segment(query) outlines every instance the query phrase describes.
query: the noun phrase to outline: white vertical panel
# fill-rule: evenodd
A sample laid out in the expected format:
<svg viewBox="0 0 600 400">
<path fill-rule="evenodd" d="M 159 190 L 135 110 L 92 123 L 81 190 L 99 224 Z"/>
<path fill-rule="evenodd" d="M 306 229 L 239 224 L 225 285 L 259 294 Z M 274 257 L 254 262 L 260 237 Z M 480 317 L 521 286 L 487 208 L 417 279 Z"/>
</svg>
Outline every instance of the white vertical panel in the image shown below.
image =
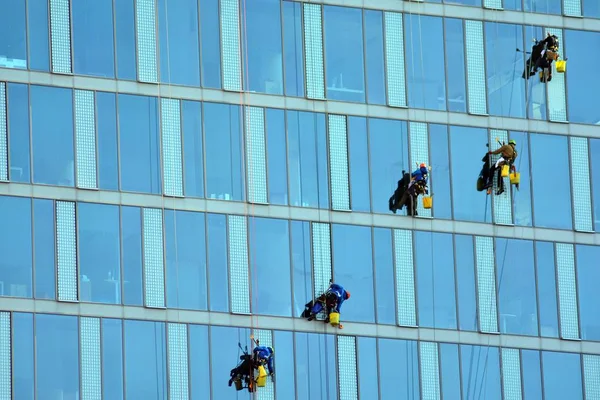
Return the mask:
<svg viewBox="0 0 600 400">
<path fill-rule="evenodd" d="M 337 337 L 337 355 L 339 379 L 339 400 L 358 400 L 358 386 L 357 367 L 356 344 L 356 337 L 341 335 Z"/>
<path fill-rule="evenodd" d="M 578 17 L 582 16 L 582 0 L 563 0 L 563 13 L 565 16 L 569 16 Z M 584 0 L 587 1 L 596 1 L 594 0 Z"/>
<path fill-rule="evenodd" d="M 594 232 L 593 223 L 590 178 L 590 170 L 588 140 L 587 138 L 570 136 L 571 163 L 573 194 L 574 223 L 576 231 Z"/>
<path fill-rule="evenodd" d="M 0 181 L 9 181 L 8 166 L 8 140 L 7 117 L 6 88 L 6 82 L 0 82 Z"/>
<path fill-rule="evenodd" d="M 565 73 L 557 73 L 555 69 L 556 62 L 553 62 L 553 69 L 552 80 L 546 84 L 548 92 L 548 113 L 550 121 L 563 122 L 567 122 L 567 111 L 566 92 Z M 561 47 L 559 51 L 560 54 L 564 54 L 562 29 L 548 28 L 545 31 L 544 36 L 548 33 L 558 36 L 558 40 Z"/>
<path fill-rule="evenodd" d="M 242 91 L 242 62 L 240 41 L 239 0 L 220 0 L 221 39 L 223 78 L 223 89 L 230 91 Z"/>
<path fill-rule="evenodd" d="M 71 63 L 71 38 L 70 15 L 70 0 L 50 0 L 50 10 L 51 56 L 52 72 L 57 73 L 69 74 L 72 72 Z"/>
<path fill-rule="evenodd" d="M 75 203 L 66 201 L 56 201 L 56 249 L 57 259 L 58 301 L 78 301 L 77 268 L 77 251 L 76 228 Z"/>
<path fill-rule="evenodd" d="M 478 300 L 480 331 L 486 333 L 498 333 L 497 312 L 496 281 L 494 255 L 494 246 L 493 237 L 475 236 L 476 246 L 476 261 Z"/>
<path fill-rule="evenodd" d="M 177 99 L 161 98 L 161 105 L 162 151 L 164 193 L 168 196 L 183 196 L 183 177 L 182 154 L 181 121 L 181 116 L 180 101 Z"/>
<path fill-rule="evenodd" d="M 577 292 L 575 270 L 575 261 L 574 248 L 573 244 L 556 243 L 556 257 L 557 277 L 559 300 L 559 310 L 561 334 L 561 338 L 566 339 L 579 339 L 579 329 L 577 299 Z"/>
<path fill-rule="evenodd" d="M 585 390 L 585 395 L 587 400 L 595 400 L 600 399 L 600 356 L 596 355 L 583 354 L 583 363 Z"/>
<path fill-rule="evenodd" d="M 252 203 L 268 203 L 267 186 L 265 132 L 265 123 L 264 108 L 247 106 L 245 109 L 246 130 L 245 128 L 246 140 L 246 156 L 248 176 L 248 201 Z"/>
<path fill-rule="evenodd" d="M 305 60 L 306 78 L 306 91 L 308 99 L 325 99 L 324 67 L 323 44 L 322 13 L 321 5 L 315 4 L 303 3 Z"/>
<path fill-rule="evenodd" d="M 97 188 L 96 136 L 95 123 L 95 100 L 93 91 L 75 89 L 75 123 L 76 145 L 76 166 L 77 188 L 93 189 Z"/>
<path fill-rule="evenodd" d="M 81 376 L 81 400 L 102 400 L 102 372 L 101 359 L 100 336 L 100 318 L 80 317 L 80 348 Z"/>
<path fill-rule="evenodd" d="M 312 237 L 313 259 L 313 268 L 314 290 L 315 296 L 318 296 L 326 291 L 329 286 L 332 275 L 331 246 L 331 238 L 330 225 L 326 223 L 322 223 L 312 222 Z"/>
<path fill-rule="evenodd" d="M 138 81 L 153 83 L 158 82 L 157 53 L 156 26 L 156 15 L 155 0 L 136 0 L 136 31 L 137 45 Z"/>
<path fill-rule="evenodd" d="M 437 343 L 431 342 L 419 342 L 419 346 L 421 381 L 422 400 L 440 400 L 441 395 L 440 392 L 439 369 L 438 347 Z"/>
<path fill-rule="evenodd" d="M 406 94 L 406 82 L 404 44 L 403 17 L 401 13 L 393 12 L 384 12 L 384 30 L 385 52 L 385 57 L 387 84 L 387 93 L 388 105 L 394 107 L 407 107 Z"/>
<path fill-rule="evenodd" d="M 486 8 L 495 9 L 499 10 L 504 8 L 503 7 L 502 0 L 484 0 L 484 7 Z"/>
<path fill-rule="evenodd" d="M 246 217 L 237 215 L 228 215 L 228 234 L 230 281 L 231 313 L 246 314 L 251 313 L 250 306 L 249 267 L 247 240 L 247 222 Z"/>
<path fill-rule="evenodd" d="M 413 260 L 413 240 L 412 231 L 401 229 L 394 229 L 394 252 L 396 279 L 398 323 L 401 326 L 417 326 L 416 315 L 415 286 L 415 282 Z"/>
<path fill-rule="evenodd" d="M 11 344 L 11 316 L 9 312 L 0 312 L 0 400 L 11 400 L 12 384 L 12 367 Z"/>
<path fill-rule="evenodd" d="M 522 400 L 521 370 L 519 349 L 501 348 L 502 374 L 502 384 L 504 396 L 504 400 Z"/>
<path fill-rule="evenodd" d="M 188 344 L 187 325 L 178 323 L 168 323 L 168 358 L 169 400 L 189 400 L 188 357 Z"/>
<path fill-rule="evenodd" d="M 144 272 L 144 279 L 145 307 L 160 308 L 165 307 L 165 294 L 163 246 L 163 215 L 161 209 L 151 208 L 143 208 L 143 236 Z"/>
<path fill-rule="evenodd" d="M 510 180 L 507 178 L 500 178 L 504 180 L 504 193 L 498 196 L 494 194 L 498 190 L 497 177 L 498 172 L 496 171 L 493 177 L 493 185 L 492 189 L 494 193 L 492 197 L 493 207 L 493 213 L 494 223 L 504 225 L 513 225 L 512 212 L 512 203 L 510 185 Z M 489 141 L 490 145 L 490 150 L 496 150 L 502 146 L 497 142 L 508 143 L 508 132 L 505 130 L 501 130 L 491 129 Z M 492 161 L 493 165 L 502 155 L 496 155 Z"/>
<path fill-rule="evenodd" d="M 408 171 L 412 171 L 415 168 L 417 164 L 424 163 L 428 166 L 430 165 L 429 160 L 429 149 L 428 130 L 428 126 L 426 123 L 416 122 L 410 122 L 409 125 L 410 147 L 410 153 L 411 165 Z M 417 212 L 419 217 L 432 217 L 432 209 L 425 209 L 421 201 L 417 201 Z"/>
<path fill-rule="evenodd" d="M 329 114 L 328 120 L 329 155 L 332 204 L 332 210 L 350 210 L 350 193 L 349 182 L 347 124 L 346 116 Z"/>
<path fill-rule="evenodd" d="M 273 347 L 273 338 L 272 331 L 270 330 L 255 329 L 253 332 L 255 340 L 257 340 L 261 346 L 268 346 Z M 275 400 L 275 390 L 273 380 L 267 377 L 267 382 L 265 387 L 258 389 L 258 400 Z M 274 367 L 276 364 L 276 357 L 274 354 Z M 275 348 L 274 351 L 275 354 Z"/>
<path fill-rule="evenodd" d="M 486 78 L 484 52 L 483 23 L 482 21 L 465 20 L 465 37 L 467 72 L 468 110 L 469 114 L 476 114 L 483 115 L 487 114 Z"/>
</svg>

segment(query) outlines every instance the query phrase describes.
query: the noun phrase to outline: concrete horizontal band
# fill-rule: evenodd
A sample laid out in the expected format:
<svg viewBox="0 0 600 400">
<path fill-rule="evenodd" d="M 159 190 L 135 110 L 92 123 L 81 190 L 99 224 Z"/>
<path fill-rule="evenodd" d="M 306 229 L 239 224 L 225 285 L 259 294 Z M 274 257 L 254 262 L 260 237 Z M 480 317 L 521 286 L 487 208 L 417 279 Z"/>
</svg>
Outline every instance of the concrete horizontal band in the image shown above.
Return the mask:
<svg viewBox="0 0 600 400">
<path fill-rule="evenodd" d="M 377 324 L 344 322 L 344 331 L 339 330 L 323 323 L 309 322 L 299 318 L 239 315 L 213 312 L 166 309 L 152 309 L 139 307 L 85 303 L 62 303 L 46 300 L 3 298 L 1 310 L 6 311 L 108 318 L 142 320 L 220 326 L 316 333 L 338 334 L 356 336 L 452 343 L 485 346 L 592 354 L 600 354 L 600 342 L 562 340 L 555 338 L 545 338 L 526 336 L 496 334 L 424 328 L 410 328 Z"/>
<path fill-rule="evenodd" d="M 505 130 L 523 132 L 535 132 L 573 136 L 600 138 L 600 126 L 580 124 L 568 124 L 537 120 L 491 116 L 479 116 L 462 113 L 417 109 L 395 108 L 385 106 L 343 102 L 310 100 L 301 98 L 253 93 L 243 93 L 161 84 L 152 84 L 91 77 L 64 75 L 0 68 L 3 81 L 28 84 L 54 86 L 68 88 L 173 98 L 198 101 L 214 102 L 230 104 L 326 113 L 421 122 L 429 123 Z"/>
<path fill-rule="evenodd" d="M 179 210 L 285 219 L 341 224 L 346 224 L 427 231 L 531 240 L 594 245 L 600 245 L 600 234 L 540 228 L 495 225 L 483 223 L 435 219 L 415 218 L 403 216 L 352 212 L 344 212 L 298 207 L 271 205 L 256 205 L 240 202 L 207 199 L 187 198 L 177 198 L 146 194 L 90 190 L 40 185 L 12 184 L 0 184 L 0 195 L 83 202 Z"/>
</svg>

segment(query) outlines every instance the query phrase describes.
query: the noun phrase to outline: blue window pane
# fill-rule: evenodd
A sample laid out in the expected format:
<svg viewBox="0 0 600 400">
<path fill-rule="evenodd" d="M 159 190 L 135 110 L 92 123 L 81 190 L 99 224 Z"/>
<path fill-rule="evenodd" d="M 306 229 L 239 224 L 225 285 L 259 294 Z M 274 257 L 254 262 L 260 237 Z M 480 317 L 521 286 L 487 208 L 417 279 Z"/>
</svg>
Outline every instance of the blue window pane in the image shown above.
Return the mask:
<svg viewBox="0 0 600 400">
<path fill-rule="evenodd" d="M 79 257 L 79 281 L 80 301 L 116 304 L 121 304 L 121 284 L 120 251 L 119 206 L 85 203 L 81 202 L 77 204 Z M 127 279 L 123 284 L 128 285 Z"/>
<path fill-rule="evenodd" d="M 102 358 L 103 390 L 104 398 L 108 399 L 123 400 L 123 354 L 122 321 L 115 319 L 102 319 Z"/>
<path fill-rule="evenodd" d="M 12 358 L 13 376 L 13 394 L 15 399 L 30 400 L 34 400 L 34 343 L 33 320 L 33 314 L 17 313 L 12 313 L 12 352 L 17 356 Z"/>
<path fill-rule="evenodd" d="M 465 190 L 465 179 L 472 179 L 474 185 L 477 176 L 482 167 L 481 157 L 487 152 L 488 135 L 486 129 L 468 127 L 450 126 L 450 150 L 452 154 L 458 151 L 464 154 L 470 154 L 470 157 L 451 157 L 453 197 L 454 219 L 459 220 L 483 222 L 491 220 L 490 209 L 490 202 L 484 193 L 473 193 L 473 191 Z"/>
<path fill-rule="evenodd" d="M 482 5 L 482 0 L 444 0 L 444 3 L 457 4 L 469 6 L 476 6 L 481 7 Z"/>
<path fill-rule="evenodd" d="M 546 351 L 542 353 L 542 363 L 544 390 L 546 400 L 580 399 L 583 398 L 582 388 L 581 367 L 581 360 L 579 354 L 552 352 Z"/>
<path fill-rule="evenodd" d="M 158 0 L 158 16 L 161 82 L 166 83 L 200 87 L 200 62 L 199 45 L 198 0 L 177 0 L 179 1 Z"/>
<path fill-rule="evenodd" d="M 557 302 L 555 262 L 554 244 L 549 242 L 536 242 L 536 264 L 538 288 L 540 335 L 546 337 L 558 337 L 558 307 Z"/>
<path fill-rule="evenodd" d="M 600 3 L 595 2 L 591 1 L 584 1 L 583 4 L 583 15 L 587 17 L 594 18 L 600 18 Z"/>
<path fill-rule="evenodd" d="M 125 191 L 157 194 L 161 193 L 160 152 L 160 145 L 158 119 L 157 99 L 152 97 L 118 94 L 119 135 L 121 180 L 121 190 Z"/>
<path fill-rule="evenodd" d="M 115 6 L 116 43 L 117 63 L 117 75 L 118 79 L 129 80 L 136 80 L 137 75 L 136 62 L 135 21 L 134 0 L 117 0 L 114 2 Z"/>
<path fill-rule="evenodd" d="M 31 199 L 24 198 L 0 196 L 0 233 L 0 268 L 0 295 L 12 297 L 32 297 L 32 246 L 31 215 Z"/>
<path fill-rule="evenodd" d="M 475 288 L 475 266 L 473 237 L 465 235 L 455 235 L 455 250 L 456 268 L 457 290 L 458 303 L 459 325 L 459 330 L 477 331 L 477 302 Z"/>
<path fill-rule="evenodd" d="M 273 331 L 273 339 L 274 349 L 277 349 L 277 363 L 276 367 L 277 371 L 277 385 L 275 385 L 275 398 L 282 399 L 294 399 L 296 391 L 295 387 L 294 370 L 295 365 L 293 333 L 291 332 L 279 331 Z"/>
<path fill-rule="evenodd" d="M 33 167 L 33 183 L 63 186 L 74 186 L 74 149 L 73 126 L 73 98 L 71 89 L 41 86 L 30 86 L 31 108 Z"/>
<path fill-rule="evenodd" d="M 445 33 L 446 65 L 448 76 L 452 78 L 448 80 L 447 85 L 448 111 L 455 112 L 466 112 L 466 86 L 465 63 L 465 49 L 463 20 L 458 19 L 444 18 Z"/>
<path fill-rule="evenodd" d="M 15 0 L 8 2 L 3 2 L 0 6 L 0 68 L 27 68 L 27 57 L 25 0 Z"/>
<path fill-rule="evenodd" d="M 419 326 L 444 329 L 457 329 L 457 323 L 454 270 L 453 244 L 452 235 L 448 234 L 416 231 L 414 235 L 415 239 L 415 253 L 418 302 L 418 316 Z"/>
<path fill-rule="evenodd" d="M 35 298 L 42 299 L 55 299 L 56 293 L 55 263 L 56 259 L 55 254 L 55 225 L 54 204 L 53 200 L 33 199 L 34 233 L 34 251 L 35 273 Z"/>
<path fill-rule="evenodd" d="M 600 182 L 600 139 L 590 139 L 589 142 L 590 159 L 591 167 L 591 182 Z M 596 183 L 592 185 L 593 194 L 592 192 L 593 203 L 593 212 L 596 232 L 600 232 L 600 185 Z"/>
<path fill-rule="evenodd" d="M 304 97 L 304 63 L 302 25 L 302 4 L 298 2 L 282 1 L 283 9 L 283 32 L 285 60 L 284 62 L 285 68 L 285 95 L 290 96 Z"/>
<path fill-rule="evenodd" d="M 140 208 L 136 207 L 121 207 L 122 229 L 122 249 L 123 271 L 123 304 L 141 306 L 143 301 L 142 288 L 142 225 Z"/>
<path fill-rule="evenodd" d="M 266 109 L 266 122 L 267 150 L 268 158 L 267 162 L 268 172 L 269 196 L 269 203 L 273 204 L 288 205 L 287 167 L 287 160 L 286 155 L 287 151 L 285 121 L 285 111 L 276 109 Z"/>
<path fill-rule="evenodd" d="M 249 252 L 252 281 L 252 313 L 282 316 L 292 316 L 291 296 L 286 296 L 290 291 L 291 287 L 290 274 L 290 250 L 289 225 L 287 220 L 260 218 L 251 217 L 248 222 L 249 238 Z"/>
<path fill-rule="evenodd" d="M 363 26 L 362 9 L 332 6 L 325 5 L 323 16 L 324 31 L 325 73 L 328 99 L 334 100 L 358 102 L 365 102 L 365 89 L 363 43 Z"/>
<path fill-rule="evenodd" d="M 450 178 L 450 169 L 449 148 L 448 129 L 446 125 L 442 125 L 430 124 L 429 131 L 430 141 L 429 139 L 432 171 L 435 173 L 435 178 L 431 179 L 431 192 L 435 194 L 436 204 L 432 211 L 436 219 L 452 219 L 452 213 L 451 191 Z"/>
<path fill-rule="evenodd" d="M 291 239 L 293 278 L 294 286 L 293 291 L 294 317 L 299 317 L 302 313 L 304 309 L 304 305 L 313 298 L 313 291 L 311 261 L 311 245 L 310 222 L 291 221 Z"/>
<path fill-rule="evenodd" d="M 212 0 L 200 0 L 200 19 L 202 59 L 202 87 L 221 89 L 221 59 L 219 17 L 219 2 Z"/>
<path fill-rule="evenodd" d="M 334 337 L 330 335 L 299 333 L 295 333 L 297 358 L 296 359 L 296 381 L 299 399 L 316 400 L 326 399 L 337 400 L 336 357 L 336 347 L 334 343 Z"/>
<path fill-rule="evenodd" d="M 241 2 L 242 22 L 242 45 L 244 49 L 244 59 L 243 68 L 246 69 L 245 76 L 245 89 L 254 92 L 273 94 L 283 94 L 282 44 L 281 15 L 280 0 L 254 0 Z"/>
<path fill-rule="evenodd" d="M 376 290 L 375 288 L 376 300 L 376 308 L 377 322 L 381 324 L 396 324 L 395 278 L 394 259 L 392 248 L 392 237 L 390 229 L 382 228 L 374 228 L 373 233 L 373 249 L 375 268 Z"/>
<path fill-rule="evenodd" d="M 529 167 L 530 163 L 529 142 L 529 134 L 521 132 L 510 132 L 510 138 L 516 140 L 517 144 L 516 149 L 518 153 L 518 157 L 515 162 L 515 166 L 520 175 L 520 182 L 518 191 L 513 190 L 513 205 L 514 221 L 516 225 L 523 226 L 532 226 L 532 217 L 531 188 L 530 184 L 531 180 L 531 176 Z"/>
<path fill-rule="evenodd" d="M 522 9 L 522 4 L 523 0 L 503 0 L 503 5 L 504 9 L 508 10 L 521 11 Z"/>
<path fill-rule="evenodd" d="M 417 342 L 413 341 L 388 339 L 378 339 L 378 343 L 380 390 L 380 397 L 385 400 L 390 399 L 396 399 L 400 395 L 403 400 L 416 399 L 420 398 L 419 369 L 418 365 Z"/>
<path fill-rule="evenodd" d="M 114 93 L 96 92 L 96 107 L 97 119 L 96 124 L 97 128 L 99 183 L 99 188 L 105 190 L 118 190 L 119 171 L 118 166 L 118 146 L 117 127 L 116 104 L 116 96 Z"/>
<path fill-rule="evenodd" d="M 353 294 L 349 305 L 342 306 L 341 315 L 344 320 L 360 322 L 375 322 L 374 309 L 374 282 L 372 256 L 372 246 L 371 227 L 333 224 L 332 229 L 332 253 L 334 277 L 334 282 L 339 284 Z M 387 296 L 394 296 L 391 291 Z"/>
<path fill-rule="evenodd" d="M 366 75 L 368 91 L 367 96 L 367 102 L 371 104 L 375 104 L 386 105 L 385 69 L 384 60 L 383 16 L 382 11 L 364 10 L 365 42 L 366 64 Z"/>
<path fill-rule="evenodd" d="M 76 1 L 71 3 L 71 11 L 73 38 L 74 72 L 80 75 L 90 75 L 111 78 L 115 76 L 114 69 L 113 5 L 111 1 Z"/>
<path fill-rule="evenodd" d="M 594 80 L 583 79 L 579 78 L 589 72 L 588 62 L 593 64 L 600 63 L 600 55 L 588 52 L 588 45 L 596 48 L 600 46 L 600 32 L 595 32 L 572 30 L 564 30 L 564 40 L 568 48 L 568 69 L 569 67 L 568 77 L 573 79 L 568 79 L 568 99 L 569 121 L 577 123 L 596 124 L 600 121 L 600 111 L 595 105 L 590 94 L 600 92 L 600 83 Z M 586 1 L 583 3 L 596 3 L 591 1 Z"/>
<path fill-rule="evenodd" d="M 28 0 L 27 5 L 29 52 L 30 55 L 29 66 L 31 70 L 45 71 L 49 71 L 49 29 L 48 0 Z"/>
<path fill-rule="evenodd" d="M 556 151 L 556 149 L 568 149 L 567 137 L 555 135 L 537 134 L 530 134 L 531 158 L 531 171 L 533 186 L 534 221 L 536 226 L 563 229 L 572 229 L 571 191 L 569 155 L 567 151 Z M 552 173 L 550 173 L 545 165 L 549 154 L 552 154 Z"/>
<path fill-rule="evenodd" d="M 194 101 L 184 101 L 182 103 L 182 116 L 183 136 L 185 192 L 186 197 L 204 197 L 204 164 L 203 147 L 202 124 L 202 116 L 201 103 Z"/>
<path fill-rule="evenodd" d="M 561 0 L 546 0 L 542 1 L 536 0 L 524 0 L 524 11 L 529 12 L 548 14 L 556 14 L 560 15 L 562 7 Z"/>
<path fill-rule="evenodd" d="M 204 213 L 166 210 L 164 223 L 166 247 L 167 291 L 167 308 L 176 308 L 200 310 L 207 310 L 206 248 L 205 217 Z"/>
<path fill-rule="evenodd" d="M 446 110 L 446 95 L 445 66 L 443 61 L 444 47 L 442 18 L 438 17 L 405 14 L 406 60 L 408 95 L 408 106 L 414 108 L 441 110 Z"/>
<path fill-rule="evenodd" d="M 206 151 L 206 197 L 211 199 L 230 200 L 244 200 L 244 195 L 243 151 L 242 144 L 241 106 L 213 103 L 204 103 L 204 132 Z"/>
<path fill-rule="evenodd" d="M 525 399 L 543 399 L 542 390 L 542 380 L 540 366 L 540 352 L 532 350 L 521 350 L 521 366 L 522 376 L 523 394 Z"/>
<path fill-rule="evenodd" d="M 523 26 L 521 25 L 487 22 L 484 25 L 486 60 L 486 69 L 488 88 L 488 94 L 489 114 L 494 115 L 521 118 L 525 118 L 525 91 L 526 87 L 520 73 L 523 69 L 525 61 L 522 52 L 514 51 L 514 56 L 507 57 L 503 62 L 497 62 L 496 55 L 501 54 L 508 49 L 523 49 Z"/>
<path fill-rule="evenodd" d="M 35 314 L 36 383 L 36 392 L 38 400 L 53 400 L 57 397 L 79 399 L 79 344 L 78 317 L 43 314 Z"/>
<path fill-rule="evenodd" d="M 7 86 L 8 108 L 8 123 L 9 141 L 10 147 L 9 151 L 10 171 L 10 180 L 14 182 L 30 183 L 30 142 L 29 109 L 29 90 L 27 85 L 9 83 Z"/>
<path fill-rule="evenodd" d="M 460 367 L 459 360 L 458 345 L 454 344 L 442 343 L 439 346 L 439 357 L 441 389 L 442 399 L 461 399 L 460 374 Z"/>
<path fill-rule="evenodd" d="M 500 332 L 510 334 L 538 336 L 537 306 L 536 295 L 536 281 L 534 265 L 534 256 L 533 241 L 496 239 L 496 279 L 498 283 L 498 300 Z"/>
<path fill-rule="evenodd" d="M 227 235 L 226 216 L 219 214 L 206 214 L 207 232 L 207 248 L 208 256 L 210 297 L 209 299 L 210 311 L 229 312 L 229 294 L 228 261 Z"/>
<path fill-rule="evenodd" d="M 378 378 L 377 352 L 377 338 L 357 337 L 357 358 L 358 376 L 359 398 L 362 399 L 374 399 L 378 398 Z"/>
<path fill-rule="evenodd" d="M 397 181 L 402 178 L 402 171 L 409 169 L 407 124 L 403 121 L 378 119 L 371 118 L 368 122 L 369 136 L 369 145 L 371 188 L 372 208 L 372 212 L 385 213 L 389 212 L 388 203 L 388 199 L 394 192 L 397 186 Z M 402 213 L 406 213 L 403 209 Z"/>
<path fill-rule="evenodd" d="M 600 292 L 598 292 L 596 282 L 600 281 L 600 270 L 597 263 L 600 258 L 600 247 L 596 246 L 590 246 L 576 245 L 577 275 L 579 303 L 579 314 L 581 326 L 581 338 L 585 340 L 591 340 L 600 341 L 600 321 L 596 312 L 600 309 Z"/>
<path fill-rule="evenodd" d="M 529 106 L 528 107 L 528 118 L 535 119 L 547 120 L 547 85 L 534 78 L 529 80 L 527 84 L 527 93 Z M 527 47 L 527 51 L 531 51 L 533 43 L 529 41 L 531 37 L 540 39 L 544 37 L 545 33 L 541 27 L 529 26 L 524 26 L 525 30 L 525 46 Z M 520 66 L 520 70 L 522 71 L 524 66 Z"/>
<path fill-rule="evenodd" d="M 353 211 L 370 212 L 370 206 L 369 169 L 369 160 L 367 134 L 367 122 L 366 118 L 349 116 L 348 119 L 348 144 L 349 158 L 350 178 L 351 200 L 351 207 Z"/>
<path fill-rule="evenodd" d="M 125 365 L 126 398 L 141 398 L 151 400 L 166 400 L 167 396 L 165 324 L 160 322 L 125 320 L 124 325 L 125 355 L 124 353 Z"/>
<path fill-rule="evenodd" d="M 250 332 L 248 329 L 238 328 L 210 326 L 211 350 L 210 369 L 212 373 L 212 398 L 221 400 L 249 400 L 251 394 L 245 390 L 237 392 L 231 387 L 227 386 L 224 381 L 230 375 L 230 370 L 236 366 L 239 362 L 241 353 L 236 344 L 240 343 L 242 347 L 248 346 L 251 349 L 249 341 Z"/>
<path fill-rule="evenodd" d="M 209 342 L 208 327 L 200 325 L 188 325 L 189 339 L 189 365 L 190 389 L 191 399 L 210 399 L 210 375 L 207 370 L 207 365 L 209 365 Z"/>
<path fill-rule="evenodd" d="M 499 355 L 499 349 L 495 347 L 482 346 L 460 345 L 461 360 L 462 380 L 463 399 L 472 399 L 482 397 L 491 400 L 502 400 L 500 376 Z"/>
</svg>

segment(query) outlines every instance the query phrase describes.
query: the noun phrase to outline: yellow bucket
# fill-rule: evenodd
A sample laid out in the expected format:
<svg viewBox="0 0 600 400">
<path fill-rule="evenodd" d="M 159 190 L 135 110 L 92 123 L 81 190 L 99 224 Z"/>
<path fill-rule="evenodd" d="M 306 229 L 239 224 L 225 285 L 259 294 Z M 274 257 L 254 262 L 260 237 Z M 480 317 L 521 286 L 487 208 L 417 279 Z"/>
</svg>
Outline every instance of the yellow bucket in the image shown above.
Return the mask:
<svg viewBox="0 0 600 400">
<path fill-rule="evenodd" d="M 516 172 L 510 174 L 510 183 L 514 185 L 519 184 L 520 182 L 520 173 Z"/>
<path fill-rule="evenodd" d="M 566 71 L 566 61 L 564 60 L 558 60 L 560 61 L 556 61 L 556 71 L 559 73 L 565 73 Z"/>
<path fill-rule="evenodd" d="M 259 366 L 258 369 L 258 377 L 256 382 L 258 387 L 264 387 L 266 386 L 267 378 L 268 375 L 264 367 L 263 366 Z"/>
<path fill-rule="evenodd" d="M 331 326 L 335 326 L 339 325 L 340 318 L 340 314 L 336 312 L 332 312 L 329 316 Z"/>
<path fill-rule="evenodd" d="M 432 207 L 432 197 L 430 196 L 428 197 L 423 197 L 422 202 L 423 200 L 423 207 L 426 209 L 431 209 Z"/>
<path fill-rule="evenodd" d="M 509 176 L 509 166 L 507 165 L 503 165 L 502 168 L 501 173 L 501 177 L 503 177 L 504 178 Z"/>
</svg>

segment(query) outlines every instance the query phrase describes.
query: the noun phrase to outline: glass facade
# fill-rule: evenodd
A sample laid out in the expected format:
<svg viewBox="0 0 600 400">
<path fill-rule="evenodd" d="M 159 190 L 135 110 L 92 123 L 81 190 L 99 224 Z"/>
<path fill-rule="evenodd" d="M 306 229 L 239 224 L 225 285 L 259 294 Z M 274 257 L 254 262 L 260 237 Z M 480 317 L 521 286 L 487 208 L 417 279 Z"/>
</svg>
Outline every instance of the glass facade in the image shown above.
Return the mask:
<svg viewBox="0 0 600 400">
<path fill-rule="evenodd" d="M 13 0 L 0 2 L 0 342 L 0 400 L 236 400 L 253 398 L 226 385 L 229 373 L 252 336 L 275 347 L 276 380 L 257 392 L 261 400 L 515 399 L 600 400 L 600 295 L 596 288 L 600 273 L 600 112 L 594 94 L 600 91 L 600 81 L 588 78 L 600 45 L 600 2 L 588 0 L 432 0 L 373 3 L 367 8 L 349 7 L 347 1 L 246 0 Z M 475 191 L 483 154 L 507 139 L 517 140 L 519 183 L 497 197 Z M 431 210 L 418 205 L 418 218 L 389 212 L 387 202 L 402 174 L 423 161 L 430 165 Z M 556 34 L 567 69 L 547 83 L 521 77 L 531 39 Z M 331 279 L 353 293 L 342 312 L 343 330 L 300 319 L 304 304 L 325 289 Z"/>
</svg>

